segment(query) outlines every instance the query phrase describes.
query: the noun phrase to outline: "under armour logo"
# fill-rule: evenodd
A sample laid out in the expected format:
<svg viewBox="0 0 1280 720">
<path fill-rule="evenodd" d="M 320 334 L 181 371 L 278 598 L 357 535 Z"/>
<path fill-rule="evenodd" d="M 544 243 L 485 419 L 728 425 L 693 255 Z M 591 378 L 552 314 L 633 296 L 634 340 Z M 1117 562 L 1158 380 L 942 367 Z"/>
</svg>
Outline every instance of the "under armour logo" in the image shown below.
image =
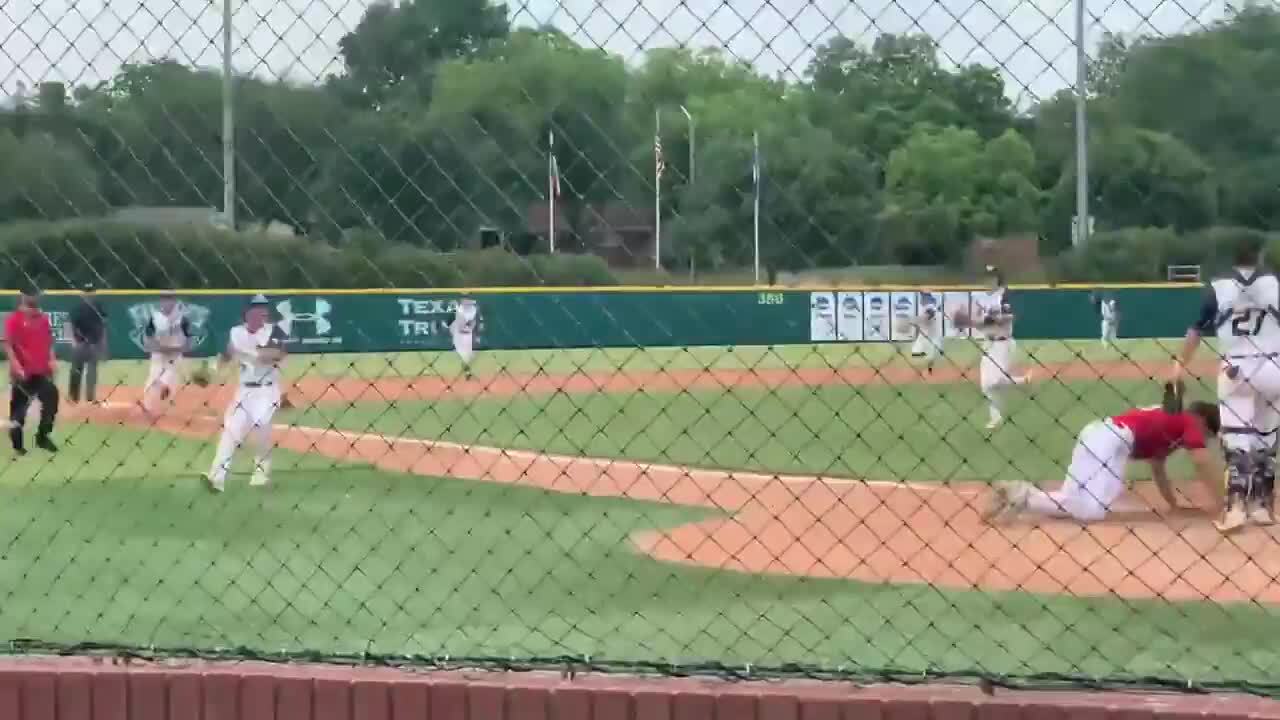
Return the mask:
<svg viewBox="0 0 1280 720">
<path fill-rule="evenodd" d="M 314 302 L 314 312 L 310 313 L 294 312 L 291 299 L 278 304 L 276 308 L 282 317 L 278 325 L 285 334 L 292 336 L 294 323 L 307 322 L 313 323 L 317 335 L 327 335 L 332 328 L 332 324 L 327 318 L 332 309 L 331 304 L 326 300 L 317 298 Z"/>
</svg>

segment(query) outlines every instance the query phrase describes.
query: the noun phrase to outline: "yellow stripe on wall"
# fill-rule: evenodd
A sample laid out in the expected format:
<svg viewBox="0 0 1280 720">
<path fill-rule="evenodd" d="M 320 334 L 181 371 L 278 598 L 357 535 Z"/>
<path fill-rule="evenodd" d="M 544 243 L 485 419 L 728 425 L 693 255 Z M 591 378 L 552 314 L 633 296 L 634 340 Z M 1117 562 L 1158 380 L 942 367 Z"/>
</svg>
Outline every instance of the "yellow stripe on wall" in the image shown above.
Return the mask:
<svg viewBox="0 0 1280 720">
<path fill-rule="evenodd" d="M 684 293 L 757 292 L 780 293 L 785 292 L 914 291 L 927 290 L 940 292 L 984 290 L 987 285 L 892 284 L 888 285 L 737 286 L 627 286 L 549 287 L 545 286 L 468 288 L 373 288 L 351 289 L 298 288 L 244 289 L 176 289 L 177 293 L 188 296 L 276 294 L 299 295 L 318 295 L 475 294 L 614 293 Z M 1159 283 L 1041 284 L 1009 285 L 1009 290 L 1069 290 L 1201 288 L 1201 283 L 1163 282 Z M 169 290 L 125 289 L 98 289 L 95 294 L 103 296 L 124 295 L 159 295 Z M 73 295 L 81 293 L 79 289 L 45 290 L 46 295 Z M 18 295 L 18 290 L 0 290 L 0 295 Z"/>
</svg>

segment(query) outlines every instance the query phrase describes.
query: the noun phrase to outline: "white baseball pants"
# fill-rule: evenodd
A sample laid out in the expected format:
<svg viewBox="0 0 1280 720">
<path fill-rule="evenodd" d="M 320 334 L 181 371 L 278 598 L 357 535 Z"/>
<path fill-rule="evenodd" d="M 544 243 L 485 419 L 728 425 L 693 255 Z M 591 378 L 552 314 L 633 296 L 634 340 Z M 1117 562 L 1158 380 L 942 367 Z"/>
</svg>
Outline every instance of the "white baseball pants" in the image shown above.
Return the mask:
<svg viewBox="0 0 1280 720">
<path fill-rule="evenodd" d="M 161 354 L 153 354 L 150 359 L 149 373 L 144 388 L 144 393 L 161 387 L 176 391 L 181 382 L 181 373 L 183 366 L 183 358 L 179 356 L 169 356 Z"/>
<path fill-rule="evenodd" d="M 456 352 L 462 360 L 464 364 L 469 365 L 474 357 L 474 335 L 471 333 L 453 333 L 453 343 Z"/>
<path fill-rule="evenodd" d="M 1125 471 L 1134 441 L 1132 431 L 1107 419 L 1092 422 L 1081 431 L 1072 454 L 1065 481 L 1059 490 L 1051 492 L 1035 489 L 1030 490 L 1026 500 L 1027 511 L 1054 517 L 1069 517 L 1084 522 L 1102 520 L 1125 489 Z"/>
<path fill-rule="evenodd" d="M 940 335 L 935 336 L 928 333 L 921 329 L 919 329 L 911 348 L 912 355 L 916 357 L 922 357 L 931 362 L 935 361 L 941 354 L 944 338 Z"/>
<path fill-rule="evenodd" d="M 1225 362 L 1238 369 L 1235 378 L 1228 377 L 1225 366 L 1218 379 L 1218 393 L 1222 430 L 1222 444 L 1225 450 L 1260 451 L 1272 448 L 1277 439 L 1276 433 L 1280 425 L 1280 358 L 1258 355 L 1249 357 L 1237 358 L 1228 357 Z"/>
<path fill-rule="evenodd" d="M 273 417 L 281 402 L 281 388 L 277 385 L 251 387 L 242 385 L 226 410 L 223 429 L 210 473 L 210 482 L 219 487 L 223 487 L 236 451 L 248 440 L 252 445 L 255 459 L 254 475 L 267 479 L 270 473 L 271 434 Z"/>
<path fill-rule="evenodd" d="M 1101 321 L 1101 340 L 1104 345 L 1108 346 L 1112 344 L 1116 341 L 1118 333 L 1118 324 L 1113 320 L 1105 319 Z"/>
</svg>

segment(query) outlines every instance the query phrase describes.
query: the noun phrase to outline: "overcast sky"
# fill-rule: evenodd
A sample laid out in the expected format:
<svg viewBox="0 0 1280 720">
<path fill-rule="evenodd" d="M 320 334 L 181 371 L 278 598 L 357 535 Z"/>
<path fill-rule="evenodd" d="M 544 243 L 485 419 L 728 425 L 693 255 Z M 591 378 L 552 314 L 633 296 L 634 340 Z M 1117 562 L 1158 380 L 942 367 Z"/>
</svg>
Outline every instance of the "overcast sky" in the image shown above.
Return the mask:
<svg viewBox="0 0 1280 720">
<path fill-rule="evenodd" d="M 1074 81 L 1073 8 L 1068 0 L 783 0 L 515 0 L 509 4 L 517 25 L 555 24 L 584 44 L 598 45 L 636 61 L 644 49 L 678 44 L 721 47 L 768 73 L 802 73 L 815 45 L 840 32 L 868 43 L 880 32 L 924 31 L 938 40 L 946 58 L 955 63 L 980 62 L 1003 69 L 1011 96 L 1024 101 L 1045 96 Z M 111 77 L 122 62 L 169 57 L 209 68 L 220 64 L 221 5 L 195 0 L 0 0 L 0 88 L 12 95 L 20 80 L 29 87 L 48 79 L 75 84 L 92 83 Z M 342 70 L 336 54 L 338 40 L 357 24 L 368 0 L 234 0 L 235 69 L 260 75 L 308 82 Z M 1202 26 L 1222 16 L 1223 0 L 1089 0 L 1089 35 L 1095 38 L 1104 31 L 1168 34 Z"/>
</svg>

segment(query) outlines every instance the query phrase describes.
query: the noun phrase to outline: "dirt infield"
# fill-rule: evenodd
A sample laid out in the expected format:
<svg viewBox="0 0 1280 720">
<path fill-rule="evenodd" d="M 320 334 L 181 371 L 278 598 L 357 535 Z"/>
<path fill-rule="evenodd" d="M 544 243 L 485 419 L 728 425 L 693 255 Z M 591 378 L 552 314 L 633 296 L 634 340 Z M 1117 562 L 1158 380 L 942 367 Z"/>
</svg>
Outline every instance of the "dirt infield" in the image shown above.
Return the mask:
<svg viewBox="0 0 1280 720">
<path fill-rule="evenodd" d="M 1095 596 L 1192 600 L 1280 602 L 1280 587 L 1271 582 L 1280 572 L 1275 534 L 1255 529 L 1227 540 L 1219 536 L 1202 514 L 1191 512 L 1162 518 L 1145 491 L 1130 499 L 1133 509 L 1086 529 L 1075 523 L 1049 522 L 991 528 L 980 521 L 977 508 L 985 485 L 876 482 L 814 477 L 787 477 L 546 454 L 313 428 L 279 426 L 276 435 L 278 446 L 397 471 L 536 487 L 559 492 L 658 501 L 717 509 L 721 518 L 633 537 L 635 547 L 663 561 L 748 572 L 929 584 L 962 589 L 984 588 Z M 461 382 L 438 378 L 375 381 L 302 379 L 290 390 L 294 401 L 312 403 L 390 402 L 396 399 L 512 395 L 521 393 L 663 391 L 698 388 L 959 381 L 969 376 L 952 368 L 925 377 L 910 365 L 882 369 L 695 371 L 594 375 L 502 377 Z M 89 420 L 149 426 L 182 435 L 206 439 L 218 432 L 219 421 L 208 409 L 222 407 L 231 396 L 228 388 L 192 389 L 175 412 L 155 422 L 130 409 L 93 410 Z M 1160 369 L 1127 362 L 1107 365 L 1072 364 L 1040 367 L 1038 376 L 1080 380 L 1151 378 Z M 131 391 L 113 394 L 112 401 L 133 402 Z"/>
</svg>

